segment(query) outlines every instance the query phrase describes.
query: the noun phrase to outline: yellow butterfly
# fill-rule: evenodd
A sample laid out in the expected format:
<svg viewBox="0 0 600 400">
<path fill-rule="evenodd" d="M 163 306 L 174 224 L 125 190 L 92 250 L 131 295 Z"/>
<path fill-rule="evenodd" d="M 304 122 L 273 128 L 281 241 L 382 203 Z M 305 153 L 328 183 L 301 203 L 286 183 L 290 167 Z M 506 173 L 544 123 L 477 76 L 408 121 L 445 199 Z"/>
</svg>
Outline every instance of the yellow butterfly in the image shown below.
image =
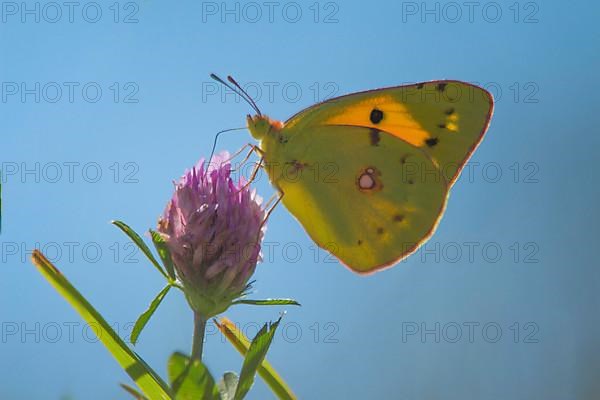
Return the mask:
<svg viewBox="0 0 600 400">
<path fill-rule="evenodd" d="M 248 130 L 260 143 L 256 149 L 260 154 L 270 180 L 280 193 L 283 204 L 299 221 L 313 240 L 321 247 L 329 251 L 354 272 L 366 274 L 391 266 L 412 253 L 432 235 L 444 211 L 450 189 L 470 156 L 482 139 L 492 116 L 494 103 L 491 94 L 482 88 L 460 81 L 442 80 L 359 92 L 331 99 L 305 109 L 283 123 L 262 115 L 254 102 L 230 76 L 229 81 L 239 89 L 256 111 L 256 115 L 247 117 Z M 228 84 L 213 75 L 220 83 Z"/>
</svg>

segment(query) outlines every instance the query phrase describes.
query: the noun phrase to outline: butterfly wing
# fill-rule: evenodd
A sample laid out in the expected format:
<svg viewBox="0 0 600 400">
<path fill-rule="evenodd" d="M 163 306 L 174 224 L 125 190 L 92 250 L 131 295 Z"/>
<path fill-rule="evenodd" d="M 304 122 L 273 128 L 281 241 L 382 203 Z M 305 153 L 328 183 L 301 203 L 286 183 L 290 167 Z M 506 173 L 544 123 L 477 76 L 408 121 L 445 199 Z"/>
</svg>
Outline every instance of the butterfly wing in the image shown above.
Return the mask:
<svg viewBox="0 0 600 400">
<path fill-rule="evenodd" d="M 304 110 L 289 119 L 285 124 L 288 131 L 296 133 L 306 132 L 316 126 L 357 126 L 375 129 L 395 136 L 426 152 L 431 158 L 435 166 L 446 178 L 449 183 L 453 184 L 459 176 L 460 171 L 481 140 L 488 127 L 493 111 L 493 99 L 490 93 L 480 87 L 459 81 L 443 80 L 374 90 L 347 95 L 325 101 Z"/>
<path fill-rule="evenodd" d="M 272 181 L 284 194 L 283 203 L 300 222 L 315 242 L 332 253 L 355 272 L 369 273 L 393 264 L 412 252 L 432 234 L 444 210 L 449 189 L 485 132 L 492 114 L 493 100 L 487 91 L 472 85 L 455 81 L 438 81 L 369 91 L 335 98 L 306 109 L 287 121 L 281 130 L 277 142 L 266 147 L 266 158 L 291 168 L 270 173 Z"/>
</svg>

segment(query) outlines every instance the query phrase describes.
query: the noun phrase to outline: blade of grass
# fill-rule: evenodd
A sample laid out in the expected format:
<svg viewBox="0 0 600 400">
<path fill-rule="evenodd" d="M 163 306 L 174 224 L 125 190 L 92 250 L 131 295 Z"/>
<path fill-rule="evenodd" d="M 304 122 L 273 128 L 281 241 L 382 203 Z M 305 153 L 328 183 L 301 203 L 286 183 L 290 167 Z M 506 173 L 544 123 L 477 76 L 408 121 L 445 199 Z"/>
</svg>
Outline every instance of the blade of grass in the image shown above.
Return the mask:
<svg viewBox="0 0 600 400">
<path fill-rule="evenodd" d="M 120 386 L 127 392 L 136 400 L 149 400 L 136 390 L 130 386 L 126 384 L 121 383 Z"/>
<path fill-rule="evenodd" d="M 98 338 L 105 346 L 125 371 L 135 382 L 142 392 L 151 399 L 171 399 L 169 389 L 166 383 L 146 364 L 142 358 L 129 348 L 126 344 L 111 327 L 101 315 L 71 284 L 61 272 L 38 250 L 33 250 L 32 261 L 42 275 L 56 290 L 81 316 L 89 325 L 94 324 L 97 328 Z"/>
<path fill-rule="evenodd" d="M 257 371 L 259 375 L 271 389 L 278 398 L 284 400 L 296 400 L 297 398 L 289 387 L 266 359 L 264 359 Z M 242 331 L 238 329 L 232 321 L 225 317 L 221 317 L 220 321 L 213 320 L 221 332 L 241 355 L 245 357 L 250 345 L 249 339 L 244 335 Z"/>
</svg>

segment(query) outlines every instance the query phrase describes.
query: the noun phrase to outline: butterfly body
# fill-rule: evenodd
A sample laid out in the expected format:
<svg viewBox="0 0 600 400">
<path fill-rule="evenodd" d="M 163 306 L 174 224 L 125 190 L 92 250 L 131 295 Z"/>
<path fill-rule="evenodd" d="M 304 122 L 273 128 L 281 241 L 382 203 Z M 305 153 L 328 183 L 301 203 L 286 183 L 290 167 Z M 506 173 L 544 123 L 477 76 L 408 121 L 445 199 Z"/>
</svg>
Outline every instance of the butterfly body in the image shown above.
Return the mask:
<svg viewBox="0 0 600 400">
<path fill-rule="evenodd" d="M 437 81 L 426 83 L 374 90 L 335 98 L 306 109 L 284 123 L 259 115 L 248 117 L 248 126 L 252 135 L 259 141 L 265 169 L 272 183 L 283 195 L 282 202 L 300 222 L 314 241 L 334 255 L 356 273 L 370 273 L 394 264 L 414 251 L 432 235 L 445 208 L 449 191 L 470 155 L 482 138 L 492 114 L 493 101 L 488 92 L 475 86 L 456 81 Z"/>
</svg>

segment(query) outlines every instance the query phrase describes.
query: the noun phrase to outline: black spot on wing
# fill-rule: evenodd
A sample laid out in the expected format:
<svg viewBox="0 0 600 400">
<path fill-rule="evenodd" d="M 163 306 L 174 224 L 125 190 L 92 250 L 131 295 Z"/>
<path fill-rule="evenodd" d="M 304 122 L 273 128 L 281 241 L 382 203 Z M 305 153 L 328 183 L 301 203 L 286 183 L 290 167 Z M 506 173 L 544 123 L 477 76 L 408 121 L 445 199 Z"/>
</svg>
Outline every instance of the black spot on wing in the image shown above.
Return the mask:
<svg viewBox="0 0 600 400">
<path fill-rule="evenodd" d="M 373 109 L 371 112 L 370 117 L 370 121 L 374 124 L 379 124 L 382 120 L 384 117 L 384 112 L 378 109 Z"/>
<path fill-rule="evenodd" d="M 380 131 L 376 129 L 371 129 L 369 133 L 370 140 L 370 144 L 373 146 L 378 146 L 381 139 L 380 136 Z"/>
<path fill-rule="evenodd" d="M 279 143 L 284 144 L 286 144 L 288 142 L 288 138 L 285 136 L 281 134 L 280 135 L 279 133 L 278 138 Z"/>
<path fill-rule="evenodd" d="M 437 145 L 439 141 L 439 139 L 437 138 L 429 138 L 425 140 L 425 144 L 429 147 L 431 148 Z"/>
</svg>

